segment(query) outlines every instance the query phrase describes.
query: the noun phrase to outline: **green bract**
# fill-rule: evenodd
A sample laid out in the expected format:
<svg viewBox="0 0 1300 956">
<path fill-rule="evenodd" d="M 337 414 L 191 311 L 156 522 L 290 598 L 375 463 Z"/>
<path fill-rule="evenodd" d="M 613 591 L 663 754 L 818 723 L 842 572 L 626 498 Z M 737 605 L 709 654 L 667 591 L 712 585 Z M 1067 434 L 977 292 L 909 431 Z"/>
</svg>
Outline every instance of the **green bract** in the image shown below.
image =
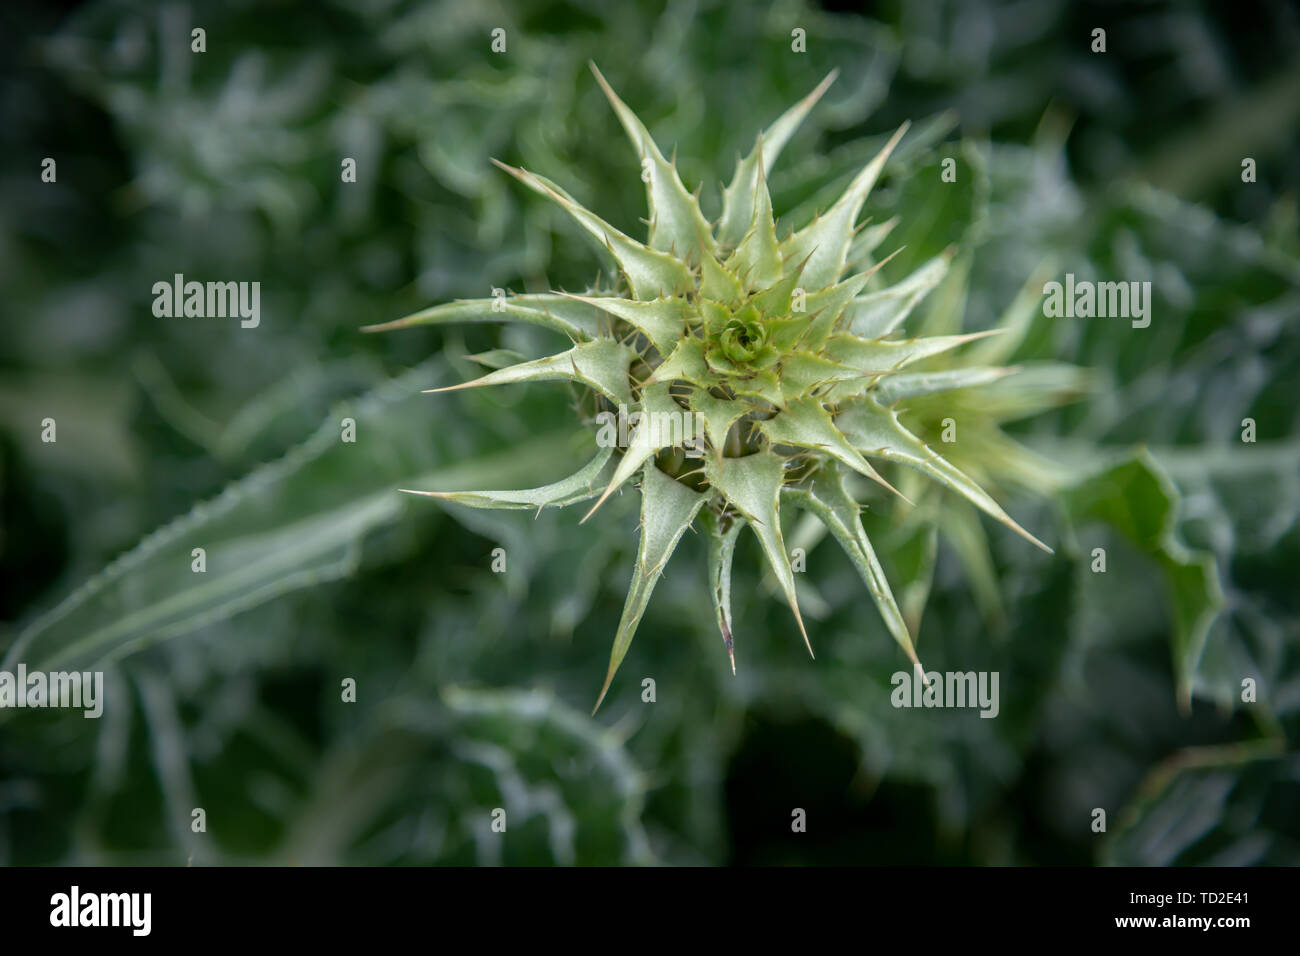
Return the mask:
<svg viewBox="0 0 1300 956">
<path fill-rule="evenodd" d="M 936 371 L 926 361 L 990 333 L 903 338 L 894 335 L 918 299 L 937 284 L 948 268 L 948 255 L 926 263 L 897 285 L 865 291 L 880 264 L 858 271 L 871 249 L 854 243 L 858 214 L 907 126 L 900 128 L 829 209 L 806 226 L 779 239 L 765 178 L 783 146 L 834 78 L 833 74 L 765 131 L 724 190 L 721 217 L 711 224 L 645 128 L 592 67 L 643 162 L 650 210 L 648 242 L 630 238 L 583 207 L 554 182 L 520 169 L 501 167 L 569 213 L 614 258 L 624 281 L 619 288 L 580 295 L 558 293 L 447 303 L 372 330 L 463 321 L 515 320 L 564 332 L 575 344 L 559 354 L 503 367 L 457 388 L 562 379 L 594 391 L 602 408 L 642 414 L 623 449 L 606 448 L 569 478 L 546 487 L 519 491 L 424 492 L 475 508 L 556 508 L 597 497 L 588 517 L 616 490 L 638 477 L 642 501 L 639 551 L 598 706 L 627 650 L 663 568 L 685 531 L 695 522 L 709 541 L 710 595 L 734 673 L 730 602 L 731 564 L 737 537 L 746 525 L 754 532 L 808 644 L 780 522 L 786 504 L 815 514 L 841 544 L 860 573 L 894 639 L 918 667 L 912 638 L 861 521 L 846 479 L 855 472 L 897 494 L 871 461 L 899 462 L 976 507 L 1043 549 L 981 487 L 902 424 L 894 402 L 992 383 L 1013 369 L 976 365 Z M 668 419 L 687 422 L 683 427 L 662 427 Z"/>
</svg>

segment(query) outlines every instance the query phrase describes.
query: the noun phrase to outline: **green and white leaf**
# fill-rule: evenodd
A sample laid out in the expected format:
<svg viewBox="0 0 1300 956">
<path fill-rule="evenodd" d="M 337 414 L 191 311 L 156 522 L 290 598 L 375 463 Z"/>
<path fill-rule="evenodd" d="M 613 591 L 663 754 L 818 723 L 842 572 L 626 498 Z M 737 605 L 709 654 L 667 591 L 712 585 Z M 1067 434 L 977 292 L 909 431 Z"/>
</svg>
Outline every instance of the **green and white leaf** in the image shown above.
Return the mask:
<svg viewBox="0 0 1300 956">
<path fill-rule="evenodd" d="M 845 310 L 845 327 L 853 334 L 866 339 L 882 338 L 894 332 L 910 314 L 920 300 L 932 290 L 946 275 L 952 258 L 950 254 L 936 257 L 925 263 L 904 279 L 884 289 L 857 297 Z"/>
<path fill-rule="evenodd" d="M 678 542 L 707 498 L 662 473 L 651 461 L 643 467 L 641 533 L 636 564 L 611 653 L 609 669 L 593 712 L 599 708 L 607 693 L 617 670 L 626 655 L 658 579 Z"/>
<path fill-rule="evenodd" d="M 650 300 L 690 288 L 693 283 L 691 274 L 684 262 L 632 239 L 585 208 L 558 186 L 542 176 L 497 163 L 504 170 L 540 194 L 554 201 L 567 212 L 604 248 L 614 257 L 629 283 L 635 299 Z"/>
<path fill-rule="evenodd" d="M 734 643 L 731 608 L 731 580 L 735 546 L 746 521 L 738 515 L 732 513 L 724 530 L 723 519 L 715 512 L 707 509 L 703 512 L 702 523 L 708 542 L 708 560 L 710 593 L 718 626 L 728 653 L 733 675 L 735 674 Z"/>
<path fill-rule="evenodd" d="M 712 230 L 700 211 L 698 201 L 684 188 L 676 169 L 663 156 L 648 131 L 638 118 L 614 92 L 593 62 L 590 67 L 643 162 L 650 161 L 647 195 L 650 212 L 649 245 L 654 249 L 671 254 L 684 260 L 694 256 L 699 247 L 708 255 L 712 255 L 714 248 Z"/>
<path fill-rule="evenodd" d="M 804 288 L 821 290 L 835 283 L 845 268 L 856 221 L 863 204 L 879 177 L 889 156 L 908 128 L 905 122 L 866 167 L 857 175 L 837 201 L 827 212 L 799 231 L 788 237 L 782 244 L 782 255 L 786 266 L 807 259 L 803 272 Z"/>
<path fill-rule="evenodd" d="M 770 451 L 764 451 L 741 458 L 706 459 L 705 472 L 711 485 L 721 492 L 728 502 L 746 518 L 754 531 L 793 612 L 810 655 L 813 653 L 799 609 L 790 560 L 783 541 L 779 515 L 780 494 L 784 479 L 784 467 L 782 459 Z"/>
<path fill-rule="evenodd" d="M 399 489 L 405 493 L 433 497 L 474 508 L 516 510 L 552 507 L 560 508 L 595 497 L 604 483 L 603 477 L 608 468 L 614 450 L 613 446 L 599 449 L 593 459 L 576 473 L 557 482 L 536 488 L 523 490 L 463 491 L 442 492 Z"/>
<path fill-rule="evenodd" d="M 839 70 L 834 70 L 810 93 L 787 111 L 757 138 L 755 147 L 748 156 L 739 162 L 731 182 L 723 191 L 723 211 L 717 227 L 717 238 L 721 244 L 733 247 L 740 243 L 751 223 L 758 185 L 771 170 L 782 149 L 810 111 L 837 77 Z"/>
<path fill-rule="evenodd" d="M 836 538 L 858 571 L 872 596 L 890 633 L 916 667 L 921 668 L 908 628 L 874 550 L 862 526 L 858 504 L 845 488 L 843 476 L 836 465 L 828 464 L 818 471 L 808 487 L 786 489 L 786 498 L 816 515 Z"/>
<path fill-rule="evenodd" d="M 608 338 L 578 344 L 565 352 L 498 370 L 466 383 L 427 390 L 434 393 L 480 387 L 543 381 L 565 380 L 593 388 L 615 403 L 631 404 L 631 395 L 628 382 L 628 370 L 636 354 L 632 349 Z"/>
<path fill-rule="evenodd" d="M 649 459 L 663 449 L 678 446 L 696 437 L 694 418 L 678 405 L 670 395 L 670 386 L 666 384 L 651 384 L 642 389 L 641 417 L 629 439 L 629 446 L 625 450 L 607 487 L 583 520 L 587 520 L 613 492 L 617 490 Z"/>
<path fill-rule="evenodd" d="M 904 428 L 893 410 L 884 408 L 869 398 L 862 398 L 845 405 L 835 422 L 854 447 L 863 454 L 900 462 L 914 468 L 970 501 L 986 513 L 1043 550 L 1051 553 L 1051 549 L 1021 527 L 978 485 Z"/>
<path fill-rule="evenodd" d="M 507 299 L 489 299 L 461 300 L 432 307 L 394 321 L 365 327 L 364 331 L 375 332 L 414 327 L 461 323 L 475 323 L 517 321 L 561 332 L 575 341 L 598 338 L 602 330 L 601 311 L 572 298 L 556 294 L 514 295 Z"/>
</svg>

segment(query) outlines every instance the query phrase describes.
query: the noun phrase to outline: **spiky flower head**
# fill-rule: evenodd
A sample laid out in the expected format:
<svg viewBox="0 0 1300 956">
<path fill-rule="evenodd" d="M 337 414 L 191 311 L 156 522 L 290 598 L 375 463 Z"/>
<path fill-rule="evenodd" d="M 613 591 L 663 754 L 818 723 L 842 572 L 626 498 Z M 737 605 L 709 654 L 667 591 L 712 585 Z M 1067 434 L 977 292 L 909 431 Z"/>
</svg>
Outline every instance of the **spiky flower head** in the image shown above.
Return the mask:
<svg viewBox="0 0 1300 956">
<path fill-rule="evenodd" d="M 695 523 L 708 538 L 710 591 L 718 626 L 735 671 L 730 600 L 731 565 L 738 535 L 747 526 L 756 536 L 811 654 L 780 519 L 789 505 L 817 516 L 838 540 L 863 578 L 892 636 L 919 668 L 911 636 L 860 518 L 847 478 L 854 472 L 899 495 L 871 461 L 899 462 L 956 494 L 1043 549 L 974 481 L 905 427 L 894 405 L 898 398 L 976 386 L 1008 371 L 979 367 L 917 373 L 914 365 L 953 349 L 982 334 L 900 338 L 895 333 L 909 309 L 947 267 L 945 256 L 895 286 L 865 291 L 882 263 L 856 271 L 888 230 L 858 232 L 858 214 L 907 126 L 900 128 L 823 214 L 780 239 L 765 178 L 784 145 L 835 77 L 834 73 L 763 132 L 724 190 L 721 217 L 712 224 L 639 120 L 591 66 L 643 163 L 650 214 L 647 242 L 629 237 L 580 205 L 560 186 L 533 172 L 497 165 L 566 211 L 616 262 L 620 278 L 617 288 L 452 302 L 370 330 L 465 321 L 515 320 L 563 332 L 574 345 L 561 353 L 501 368 L 452 389 L 563 379 L 593 393 L 600 410 L 620 409 L 638 421 L 624 448 L 606 441 L 592 460 L 568 478 L 544 487 L 517 491 L 423 492 L 470 507 L 538 510 L 596 499 L 584 521 L 613 493 L 631 482 L 641 489 L 639 550 L 598 708 L 631 642 L 656 583 L 683 533 Z"/>
</svg>

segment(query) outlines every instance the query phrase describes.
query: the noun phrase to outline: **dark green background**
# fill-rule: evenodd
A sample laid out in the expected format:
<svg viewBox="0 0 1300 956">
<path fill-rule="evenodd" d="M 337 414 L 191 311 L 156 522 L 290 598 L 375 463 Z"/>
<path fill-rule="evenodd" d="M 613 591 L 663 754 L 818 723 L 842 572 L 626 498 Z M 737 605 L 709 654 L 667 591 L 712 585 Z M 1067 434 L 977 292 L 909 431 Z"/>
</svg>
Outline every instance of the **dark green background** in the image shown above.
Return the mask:
<svg viewBox="0 0 1300 956">
<path fill-rule="evenodd" d="M 1300 863 L 1299 505 L 1300 243 L 1300 19 L 1288 3 L 913 2 L 824 9 L 806 4 L 329 2 L 7 4 L 0 18 L 0 512 L 0 650 L 27 634 L 31 657 L 128 621 L 116 642 L 107 714 L 0 713 L 0 862 L 554 863 Z M 586 716 L 602 679 L 636 545 L 631 495 L 580 527 L 576 512 L 500 516 L 400 498 L 391 489 L 435 473 L 459 486 L 539 484 L 563 475 L 577 421 L 560 387 L 447 397 L 417 394 L 472 374 L 464 354 L 494 347 L 537 348 L 537 336 L 485 326 L 364 336 L 357 329 L 454 297 L 584 286 L 602 266 L 572 226 L 489 164 L 489 156 L 545 174 L 633 236 L 646 209 L 636 159 L 586 67 L 593 58 L 716 213 L 718 186 L 760 129 L 836 67 L 841 77 L 786 150 L 771 180 L 778 213 L 809 216 L 905 118 L 926 132 L 890 166 L 866 213 L 899 216 L 897 272 L 954 242 L 973 257 L 965 325 L 985 328 L 1045 258 L 1060 272 L 1154 279 L 1153 325 L 1039 323 L 1024 356 L 1090 366 L 1101 384 L 1086 401 L 1017 426 L 1017 436 L 1100 478 L 1073 498 L 1009 500 L 1008 511 L 1058 549 L 1049 560 L 986 524 L 1006 609 L 1005 627 L 986 627 L 958 561 L 942 546 L 919 641 L 929 668 L 1001 672 L 1002 715 L 892 710 L 888 680 L 904 664 L 847 560 L 830 546 L 812 552 L 806 581 L 820 599 L 809 662 L 748 541 L 736 559 L 737 678 L 731 678 L 708 604 L 701 541 L 687 539 L 659 587 L 611 696 L 595 720 Z M 173 276 L 262 282 L 262 325 L 153 317 L 151 285 Z M 1162 565 L 1182 545 L 1215 567 L 1224 603 L 1200 655 L 1182 659 Z M 944 156 L 961 158 L 961 188 L 935 202 L 934 171 Z M 193 594 L 188 554 L 209 547 L 211 593 Z M 1100 543 L 1111 558 L 1106 576 L 1088 573 L 1087 553 Z M 487 831 L 491 808 L 508 808 L 507 837 Z M 358 158 L 358 183 L 339 183 L 340 157 Z M 358 444 L 337 442 L 342 417 L 357 418 Z M 58 184 L 38 181 L 44 156 L 58 159 Z M 487 570 L 495 546 L 508 549 L 507 575 Z M 358 703 L 339 703 L 342 678 L 358 680 Z M 207 53 L 189 52 L 192 25 L 207 30 Z M 1243 156 L 1258 160 L 1258 183 L 1240 182 Z M 807 810 L 808 833 L 790 833 L 791 808 Z M 1259 701 L 1240 703 L 1241 678 L 1258 681 Z M 1244 417 L 1257 419 L 1258 444 L 1239 442 Z M 656 678 L 658 702 L 640 702 L 641 677 Z M 791 28 L 807 30 L 807 54 L 790 52 Z M 507 28 L 507 54 L 488 49 L 495 26 Z M 1107 53 L 1089 51 L 1092 28 L 1107 29 Z M 207 810 L 207 833 L 190 832 L 191 808 Z M 44 417 L 58 421 L 58 443 L 39 441 Z M 1107 833 L 1090 830 L 1095 807 L 1107 809 Z"/>
</svg>

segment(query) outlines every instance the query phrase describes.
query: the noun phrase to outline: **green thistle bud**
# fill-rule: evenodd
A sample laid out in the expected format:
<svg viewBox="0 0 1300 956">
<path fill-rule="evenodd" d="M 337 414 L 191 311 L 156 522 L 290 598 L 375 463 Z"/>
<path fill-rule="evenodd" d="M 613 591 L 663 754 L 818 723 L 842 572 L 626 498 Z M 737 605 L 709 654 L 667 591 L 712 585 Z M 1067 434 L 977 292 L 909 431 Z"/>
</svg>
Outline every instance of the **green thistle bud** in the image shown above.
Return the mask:
<svg viewBox="0 0 1300 956">
<path fill-rule="evenodd" d="M 519 491 L 422 492 L 472 507 L 541 509 L 597 499 L 587 518 L 615 491 L 638 478 L 642 502 L 639 551 L 598 708 L 625 654 L 659 577 L 684 532 L 695 523 L 709 541 L 710 588 L 716 619 L 735 672 L 730 602 L 731 563 L 738 535 L 746 526 L 754 532 L 811 654 L 781 527 L 781 508 L 789 505 L 817 515 L 848 553 L 899 647 L 918 668 L 913 639 L 862 524 L 846 478 L 854 472 L 899 495 L 871 463 L 873 459 L 907 466 L 1045 550 L 1050 550 L 1011 519 L 980 485 L 902 424 L 895 401 L 981 386 L 1016 370 L 975 366 L 919 371 L 930 360 L 991 333 L 902 338 L 894 334 L 916 301 L 943 278 L 950 256 L 932 260 L 896 286 L 864 292 L 881 264 L 855 272 L 865 253 L 854 245 L 857 216 L 907 126 L 901 128 L 828 209 L 807 226 L 779 239 L 765 178 L 787 140 L 834 79 L 833 74 L 765 131 L 724 190 L 721 218 L 711 224 L 641 123 L 592 65 L 592 69 L 647 168 L 650 221 L 647 243 L 637 242 L 581 206 L 559 186 L 526 170 L 500 167 L 568 212 L 616 262 L 622 282 L 615 290 L 514 296 L 503 305 L 492 300 L 461 301 L 432 308 L 373 330 L 462 321 L 518 320 L 564 333 L 576 344 L 559 354 L 505 367 L 456 388 L 564 379 L 592 392 L 604 409 L 621 406 L 642 415 L 625 449 L 604 448 L 574 475 L 549 486 Z M 656 416 L 683 416 L 688 428 L 653 427 Z M 702 460 L 682 453 L 686 443 L 703 445 Z"/>
</svg>

